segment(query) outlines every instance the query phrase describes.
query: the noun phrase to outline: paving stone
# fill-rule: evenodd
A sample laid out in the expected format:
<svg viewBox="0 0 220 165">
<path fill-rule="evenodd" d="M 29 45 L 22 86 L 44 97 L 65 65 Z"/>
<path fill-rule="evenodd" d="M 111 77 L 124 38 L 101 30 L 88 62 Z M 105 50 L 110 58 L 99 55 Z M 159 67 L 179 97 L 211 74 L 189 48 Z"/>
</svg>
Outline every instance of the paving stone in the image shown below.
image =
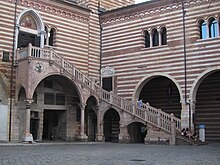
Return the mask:
<svg viewBox="0 0 220 165">
<path fill-rule="evenodd" d="M 173 146 L 155 145 L 133 144 L 104 143 L 103 143 L 48 143 L 48 144 L 12 145 L 0 145 L 0 165 L 69 165 L 219 165 L 220 159 L 220 144 L 210 144 L 202 146 Z"/>
</svg>

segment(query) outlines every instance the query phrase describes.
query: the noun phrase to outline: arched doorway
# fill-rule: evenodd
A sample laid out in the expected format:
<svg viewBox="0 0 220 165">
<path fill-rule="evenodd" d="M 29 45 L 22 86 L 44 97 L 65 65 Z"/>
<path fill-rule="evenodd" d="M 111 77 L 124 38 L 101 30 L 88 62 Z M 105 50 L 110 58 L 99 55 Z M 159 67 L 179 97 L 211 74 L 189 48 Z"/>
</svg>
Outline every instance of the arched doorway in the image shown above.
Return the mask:
<svg viewBox="0 0 220 165">
<path fill-rule="evenodd" d="M 220 71 L 219 71 L 212 73 L 205 78 L 201 83 L 198 88 L 196 95 L 195 117 L 195 129 L 198 134 L 199 131 L 199 127 L 200 123 L 205 125 L 206 139 L 208 141 L 220 141 Z"/>
<path fill-rule="evenodd" d="M 112 109 L 110 109 L 105 113 L 104 118 L 104 131 L 105 141 L 108 142 L 118 142 L 119 140 L 119 136 L 120 130 L 119 125 L 120 117 L 117 111 L 116 110 L 111 108 Z"/>
<path fill-rule="evenodd" d="M 128 131 L 130 139 L 130 142 L 133 143 L 144 143 L 144 138 L 146 137 L 147 131 L 146 127 L 143 123 L 135 122 L 128 125 Z"/>
<path fill-rule="evenodd" d="M 80 113 L 79 109 L 80 97 L 77 88 L 74 83 L 67 78 L 63 76 L 57 75 L 53 75 L 47 77 L 40 82 L 35 90 L 33 98 L 33 102 L 31 106 L 31 123 L 30 130 L 32 134 L 36 136 L 36 140 L 53 140 L 72 141 L 76 139 L 79 134 L 79 130 L 76 128 L 80 126 Z M 35 121 L 38 120 L 38 123 Z"/>
<path fill-rule="evenodd" d="M 149 102 L 151 106 L 155 107 L 162 110 L 163 111 L 170 114 L 173 113 L 176 117 L 180 118 L 181 114 L 180 94 L 174 82 L 172 81 L 168 78 L 164 76 L 158 76 L 148 81 L 143 87 L 140 93 L 139 97 L 144 103 Z"/>
<path fill-rule="evenodd" d="M 90 97 L 87 101 L 87 103 L 85 115 L 86 127 L 88 139 L 90 141 L 94 141 L 96 140 L 97 126 L 97 117 L 96 112 L 97 102 L 95 98 L 96 97 Z"/>
<path fill-rule="evenodd" d="M 18 25 L 16 28 L 16 41 L 15 48 L 22 48 L 27 47 L 30 42 L 33 46 L 41 47 L 42 48 L 44 47 L 44 43 L 45 33 L 44 25 L 43 21 L 41 17 L 37 12 L 32 9 L 26 9 L 28 10 L 24 10 L 18 17 L 16 24 Z"/>
</svg>

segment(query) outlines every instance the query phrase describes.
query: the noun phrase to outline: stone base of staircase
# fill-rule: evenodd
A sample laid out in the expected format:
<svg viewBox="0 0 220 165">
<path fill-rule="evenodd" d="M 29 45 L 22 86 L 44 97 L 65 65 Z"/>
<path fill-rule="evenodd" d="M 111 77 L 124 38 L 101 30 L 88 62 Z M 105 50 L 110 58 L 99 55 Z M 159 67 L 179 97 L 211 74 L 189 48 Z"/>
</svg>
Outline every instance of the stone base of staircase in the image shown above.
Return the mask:
<svg viewBox="0 0 220 165">
<path fill-rule="evenodd" d="M 207 143 L 206 142 L 202 142 L 198 140 L 194 140 L 180 135 L 176 136 L 176 145 L 196 145 L 194 146 L 206 145 Z"/>
<path fill-rule="evenodd" d="M 145 144 L 162 144 L 169 145 L 170 141 L 170 134 L 166 133 L 159 128 L 154 127 L 150 125 L 148 126 L 147 127 L 147 134 L 145 138 Z"/>
</svg>

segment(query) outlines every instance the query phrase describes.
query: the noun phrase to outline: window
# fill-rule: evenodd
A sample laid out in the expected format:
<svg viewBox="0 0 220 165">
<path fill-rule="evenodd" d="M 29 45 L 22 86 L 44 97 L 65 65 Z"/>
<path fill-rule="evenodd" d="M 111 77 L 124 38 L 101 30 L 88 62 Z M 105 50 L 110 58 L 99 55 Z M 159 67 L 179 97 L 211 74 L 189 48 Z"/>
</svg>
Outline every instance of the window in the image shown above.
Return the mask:
<svg viewBox="0 0 220 165">
<path fill-rule="evenodd" d="M 203 20 L 201 20 L 199 24 L 200 28 L 200 39 L 204 39 L 207 38 L 207 25 L 205 21 Z"/>
<path fill-rule="evenodd" d="M 150 46 L 150 36 L 148 31 L 146 31 L 144 32 L 145 38 L 145 48 L 151 47 Z"/>
<path fill-rule="evenodd" d="M 7 62 L 9 62 L 10 58 L 10 53 L 8 52 L 3 51 L 3 56 L 2 61 Z"/>
<path fill-rule="evenodd" d="M 56 105 L 65 105 L 65 94 L 57 93 L 56 96 Z"/>
<path fill-rule="evenodd" d="M 153 35 L 152 36 L 153 46 L 159 46 L 159 37 L 157 29 L 153 29 L 152 32 Z"/>
<path fill-rule="evenodd" d="M 54 105 L 54 101 L 55 101 L 54 97 L 54 93 L 44 93 L 44 104 L 50 105 Z"/>
<path fill-rule="evenodd" d="M 167 43 L 167 32 L 165 27 L 162 27 L 161 30 L 161 45 L 166 45 Z"/>
<path fill-rule="evenodd" d="M 54 41 L 55 29 L 53 27 L 50 31 L 49 40 L 49 44 L 50 46 L 54 46 Z"/>
<path fill-rule="evenodd" d="M 209 37 L 212 38 L 217 37 L 218 36 L 217 25 L 217 21 L 213 18 L 212 17 L 209 21 Z"/>
</svg>

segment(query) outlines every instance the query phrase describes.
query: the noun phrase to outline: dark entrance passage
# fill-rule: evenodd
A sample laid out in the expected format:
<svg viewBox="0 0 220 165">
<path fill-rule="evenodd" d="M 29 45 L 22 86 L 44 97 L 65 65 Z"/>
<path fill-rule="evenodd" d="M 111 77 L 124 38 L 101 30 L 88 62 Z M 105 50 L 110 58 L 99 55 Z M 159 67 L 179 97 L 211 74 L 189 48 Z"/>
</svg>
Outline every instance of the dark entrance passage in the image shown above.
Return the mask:
<svg viewBox="0 0 220 165">
<path fill-rule="evenodd" d="M 144 103 L 149 102 L 150 104 L 151 105 L 167 113 L 173 113 L 176 117 L 180 118 L 181 114 L 180 94 L 175 84 L 169 79 L 165 77 L 161 76 L 159 77 L 157 77 L 151 80 L 145 84 L 140 94 L 139 99 L 143 99 L 142 100 Z"/>
<path fill-rule="evenodd" d="M 91 109 L 88 113 L 87 120 L 87 127 L 88 131 L 87 129 L 88 140 L 91 141 L 95 141 L 96 137 L 97 129 L 97 120 L 95 112 L 92 110 Z"/>
<path fill-rule="evenodd" d="M 196 97 L 195 119 L 195 125 L 197 133 L 198 133 L 200 124 L 204 124 L 205 126 L 206 136 L 206 140 L 209 141 L 220 141 L 220 71 L 211 74 L 203 80 L 198 89 Z"/>
<path fill-rule="evenodd" d="M 66 113 L 65 111 L 57 110 L 45 110 L 44 112 L 44 116 L 43 133 L 43 140 L 65 140 L 66 134 Z"/>
<path fill-rule="evenodd" d="M 29 33 L 20 31 L 18 37 L 18 43 L 17 47 L 20 48 L 27 47 L 30 42 L 33 46 L 35 46 L 39 47 L 40 45 L 40 37 L 36 35 Z"/>
<path fill-rule="evenodd" d="M 147 133 L 146 126 L 145 127 L 143 123 L 135 122 L 136 123 L 132 123 L 128 125 L 128 131 L 130 139 L 130 142 L 133 143 L 144 143 L 144 139 Z"/>
<path fill-rule="evenodd" d="M 117 111 L 113 109 L 111 109 L 107 111 L 104 117 L 104 131 L 105 141 L 108 142 L 118 142 L 119 140 L 119 135 L 120 131 L 119 124 L 120 119 L 119 115 Z"/>
<path fill-rule="evenodd" d="M 38 139 L 38 135 L 39 121 L 39 117 L 38 112 L 33 112 L 32 110 L 31 114 L 30 127 L 30 132 L 32 135 L 34 140 L 37 140 Z"/>
</svg>

